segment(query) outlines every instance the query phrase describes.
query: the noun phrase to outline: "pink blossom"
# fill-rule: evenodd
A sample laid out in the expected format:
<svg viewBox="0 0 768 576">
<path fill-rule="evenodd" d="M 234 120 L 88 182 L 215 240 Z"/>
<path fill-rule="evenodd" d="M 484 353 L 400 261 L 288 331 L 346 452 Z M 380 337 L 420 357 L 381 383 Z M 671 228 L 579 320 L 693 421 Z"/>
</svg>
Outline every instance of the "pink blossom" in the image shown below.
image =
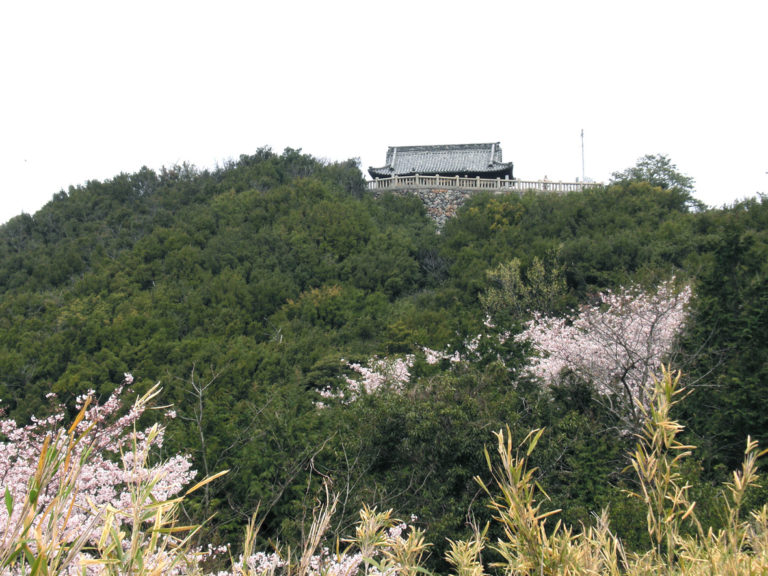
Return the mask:
<svg viewBox="0 0 768 576">
<path fill-rule="evenodd" d="M 76 490 L 70 496 L 73 505 L 69 516 L 59 519 L 62 523 L 58 528 L 64 542 L 72 542 L 87 531 L 91 540 L 97 539 L 103 526 L 98 522 L 91 522 L 98 510 L 111 506 L 117 509 L 126 520 L 132 515 L 131 485 L 140 479 L 153 478 L 157 481 L 152 494 L 158 501 L 177 496 L 196 474 L 187 456 L 178 455 L 156 465 L 148 466 L 146 456 L 151 448 L 161 447 L 163 440 L 163 428 L 156 428 L 152 431 L 134 431 L 135 424 L 146 408 L 145 404 L 136 404 L 120 417 L 122 387 L 118 387 L 104 404 L 89 406 L 75 431 L 76 435 L 85 435 L 85 439 L 74 446 L 73 460 L 77 462 L 82 459 L 76 481 Z M 33 417 L 27 426 L 18 426 L 12 419 L 0 418 L 0 431 L 5 439 L 0 442 L 0 492 L 8 494 L 16 504 L 9 514 L 5 505 L 0 508 L 0 544 L 7 544 L 5 538 L 11 537 L 9 527 L 18 522 L 31 478 L 35 475 L 41 447 L 47 435 L 62 442 L 68 437 L 62 414 L 58 413 L 43 419 Z M 53 501 L 60 480 L 61 470 L 53 479 L 47 490 L 39 495 L 38 506 L 43 508 Z M 93 390 L 76 399 L 81 406 L 94 398 Z M 136 450 L 123 449 L 130 443 Z"/>
<path fill-rule="evenodd" d="M 444 357 L 444 353 L 439 352 L 426 347 L 423 347 L 422 349 L 424 353 L 427 364 L 433 365 L 439 363 Z"/>
<path fill-rule="evenodd" d="M 337 389 L 328 386 L 319 391 L 320 396 L 325 399 L 335 399 L 347 403 L 352 401 L 364 394 L 373 394 L 385 389 L 399 391 L 410 381 L 410 370 L 413 366 L 414 358 L 412 354 L 404 357 L 386 358 L 370 358 L 366 365 L 359 363 L 341 360 L 356 376 L 344 376 L 343 381 L 346 387 Z M 325 406 L 321 401 L 314 404 L 321 408 Z"/>
<path fill-rule="evenodd" d="M 644 292 L 636 287 L 622 290 L 617 293 L 607 292 L 600 294 L 598 304 L 582 306 L 575 316 L 566 318 L 546 317 L 536 314 L 517 339 L 530 341 L 539 355 L 531 361 L 530 372 L 547 382 L 555 382 L 565 370 L 592 382 L 611 408 L 635 420 L 637 405 L 646 406 L 650 399 L 654 375 L 670 352 L 684 324 L 687 304 L 691 296 L 690 285 L 676 290 L 673 279 L 662 284 L 653 292 Z"/>
<path fill-rule="evenodd" d="M 388 563 L 383 561 L 395 546 L 402 547 L 407 540 L 410 526 L 402 521 L 393 526 L 381 529 L 383 538 L 379 545 L 374 551 L 373 558 L 364 558 L 361 552 L 352 548 L 342 552 L 334 552 L 327 547 L 323 547 L 309 559 L 307 576 L 393 576 L 401 571 L 402 567 L 396 563 Z M 231 571 L 220 571 L 215 576 L 249 576 L 256 575 L 263 576 L 286 575 L 292 573 L 291 567 L 283 556 L 277 553 L 259 551 L 244 559 L 241 554 Z M 376 567 L 368 563 L 373 559 Z M 242 571 L 244 565 L 248 572 Z"/>
</svg>

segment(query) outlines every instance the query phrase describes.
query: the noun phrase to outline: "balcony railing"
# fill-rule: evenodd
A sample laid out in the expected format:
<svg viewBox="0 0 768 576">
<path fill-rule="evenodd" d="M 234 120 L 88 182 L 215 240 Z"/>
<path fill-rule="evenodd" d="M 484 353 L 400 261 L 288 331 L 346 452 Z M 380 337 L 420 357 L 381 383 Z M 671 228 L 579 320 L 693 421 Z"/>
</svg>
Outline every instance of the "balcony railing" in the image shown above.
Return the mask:
<svg viewBox="0 0 768 576">
<path fill-rule="evenodd" d="M 443 188 L 473 190 L 522 191 L 531 190 L 563 193 L 583 190 L 585 188 L 599 184 L 588 182 L 556 182 L 548 180 L 525 181 L 498 178 L 494 179 L 486 179 L 478 177 L 470 178 L 456 176 L 450 177 L 430 175 L 416 175 L 409 176 L 394 176 L 389 178 L 375 179 L 368 182 L 368 190 L 377 190 L 425 188 Z"/>
</svg>

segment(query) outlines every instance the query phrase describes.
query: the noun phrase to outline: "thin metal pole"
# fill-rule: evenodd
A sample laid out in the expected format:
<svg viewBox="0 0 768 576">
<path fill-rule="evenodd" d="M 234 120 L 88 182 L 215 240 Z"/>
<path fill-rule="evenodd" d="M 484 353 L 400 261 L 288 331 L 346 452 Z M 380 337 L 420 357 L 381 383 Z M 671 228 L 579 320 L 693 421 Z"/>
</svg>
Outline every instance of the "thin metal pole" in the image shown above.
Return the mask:
<svg viewBox="0 0 768 576">
<path fill-rule="evenodd" d="M 582 182 L 585 182 L 585 171 L 584 150 L 584 131 L 585 130 L 581 129 L 581 138 L 582 160 Z"/>
</svg>

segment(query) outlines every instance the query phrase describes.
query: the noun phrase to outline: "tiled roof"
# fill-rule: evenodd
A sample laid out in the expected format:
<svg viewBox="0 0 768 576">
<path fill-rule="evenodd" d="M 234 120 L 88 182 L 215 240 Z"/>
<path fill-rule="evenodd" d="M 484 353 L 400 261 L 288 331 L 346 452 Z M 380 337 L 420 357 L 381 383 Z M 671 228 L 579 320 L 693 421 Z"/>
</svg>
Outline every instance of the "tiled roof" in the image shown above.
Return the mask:
<svg viewBox="0 0 768 576">
<path fill-rule="evenodd" d="M 398 175 L 423 174 L 487 176 L 494 177 L 507 175 L 512 178 L 513 163 L 502 163 L 502 153 L 499 143 L 444 145 L 436 146 L 412 146 L 390 147 L 387 152 L 386 165 L 380 168 L 368 168 L 372 177 L 386 177 Z"/>
</svg>

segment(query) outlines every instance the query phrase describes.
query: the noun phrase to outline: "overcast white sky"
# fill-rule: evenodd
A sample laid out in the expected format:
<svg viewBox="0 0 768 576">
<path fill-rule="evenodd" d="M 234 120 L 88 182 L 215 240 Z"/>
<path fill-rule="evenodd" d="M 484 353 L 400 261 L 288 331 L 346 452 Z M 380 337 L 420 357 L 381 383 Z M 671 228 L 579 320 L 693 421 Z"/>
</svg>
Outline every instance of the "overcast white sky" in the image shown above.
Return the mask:
<svg viewBox="0 0 768 576">
<path fill-rule="evenodd" d="M 514 161 L 517 178 L 572 181 L 582 174 L 580 130 L 584 130 L 586 176 L 602 182 L 646 154 L 667 153 L 681 171 L 695 178 L 698 199 L 717 206 L 768 190 L 768 3 L 763 0 L 720 2 L 660 0 L 626 1 L 345 1 L 57 1 L 3 2 L 0 8 L 0 223 L 22 212 L 34 213 L 61 189 L 148 166 L 155 169 L 186 161 L 205 168 L 267 145 L 279 153 L 286 145 L 331 161 L 359 157 L 363 168 L 383 165 L 388 146 L 501 141 L 505 161 Z"/>
</svg>

